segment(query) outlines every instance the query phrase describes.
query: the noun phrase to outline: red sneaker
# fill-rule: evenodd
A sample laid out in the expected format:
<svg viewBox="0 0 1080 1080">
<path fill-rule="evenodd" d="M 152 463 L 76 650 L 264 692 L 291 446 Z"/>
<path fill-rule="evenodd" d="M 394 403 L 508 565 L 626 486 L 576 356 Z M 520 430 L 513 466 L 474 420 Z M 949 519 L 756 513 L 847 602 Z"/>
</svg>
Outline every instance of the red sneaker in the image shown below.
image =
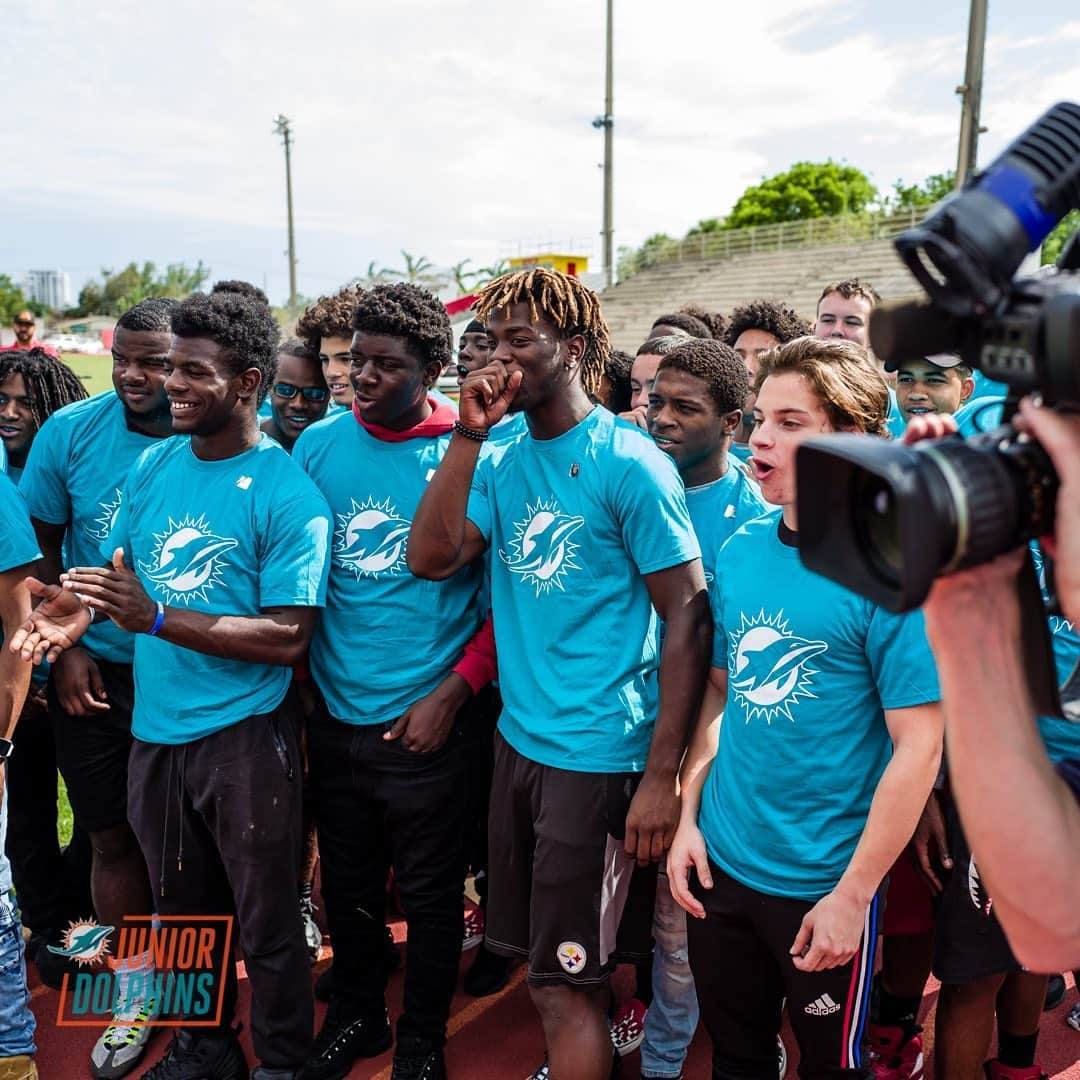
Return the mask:
<svg viewBox="0 0 1080 1080">
<path fill-rule="evenodd" d="M 868 1028 L 871 1065 L 875 1080 L 924 1080 L 924 1059 L 920 1028 L 915 1026 L 914 1031 L 904 1027 L 880 1025 L 871 1023 Z"/>
<path fill-rule="evenodd" d="M 639 999 L 633 998 L 620 1007 L 611 1023 L 611 1036 L 613 1045 L 620 1056 L 625 1056 L 640 1046 L 644 1038 L 644 1024 L 647 1008 Z"/>
<path fill-rule="evenodd" d="M 483 910 L 477 906 L 470 906 L 465 909 L 463 927 L 462 952 L 468 951 L 480 945 L 484 937 L 485 923 Z"/>
<path fill-rule="evenodd" d="M 996 1058 L 985 1063 L 984 1068 L 987 1080 L 1048 1080 L 1048 1074 L 1044 1073 L 1039 1066 L 1035 1065 L 1028 1067 L 1011 1067 L 1003 1065 Z"/>
</svg>

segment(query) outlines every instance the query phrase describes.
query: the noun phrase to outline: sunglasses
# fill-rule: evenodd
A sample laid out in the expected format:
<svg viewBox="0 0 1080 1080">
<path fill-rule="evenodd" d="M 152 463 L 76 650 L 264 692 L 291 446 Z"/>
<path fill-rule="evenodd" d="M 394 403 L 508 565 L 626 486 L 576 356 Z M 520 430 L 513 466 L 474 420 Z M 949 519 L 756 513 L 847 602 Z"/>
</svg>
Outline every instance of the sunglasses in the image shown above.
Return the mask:
<svg viewBox="0 0 1080 1080">
<path fill-rule="evenodd" d="M 32 321 L 15 319 L 13 324 L 18 327 L 27 328 L 31 328 L 36 324 Z"/>
<path fill-rule="evenodd" d="M 317 387 L 298 387 L 292 384 L 278 383 L 271 388 L 274 394 L 283 398 L 291 400 L 299 393 L 308 401 L 314 403 L 323 403 L 328 399 L 329 389 Z"/>
</svg>

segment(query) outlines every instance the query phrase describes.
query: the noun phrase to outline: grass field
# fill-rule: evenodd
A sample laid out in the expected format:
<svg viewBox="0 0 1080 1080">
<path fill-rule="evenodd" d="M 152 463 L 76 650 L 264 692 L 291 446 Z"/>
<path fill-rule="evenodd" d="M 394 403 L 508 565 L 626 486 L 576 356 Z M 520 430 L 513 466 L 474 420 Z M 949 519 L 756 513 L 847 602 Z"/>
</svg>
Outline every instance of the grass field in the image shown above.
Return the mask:
<svg viewBox="0 0 1080 1080">
<path fill-rule="evenodd" d="M 62 360 L 80 377 L 91 396 L 111 389 L 111 355 L 87 355 L 76 353 L 62 353 Z"/>
</svg>

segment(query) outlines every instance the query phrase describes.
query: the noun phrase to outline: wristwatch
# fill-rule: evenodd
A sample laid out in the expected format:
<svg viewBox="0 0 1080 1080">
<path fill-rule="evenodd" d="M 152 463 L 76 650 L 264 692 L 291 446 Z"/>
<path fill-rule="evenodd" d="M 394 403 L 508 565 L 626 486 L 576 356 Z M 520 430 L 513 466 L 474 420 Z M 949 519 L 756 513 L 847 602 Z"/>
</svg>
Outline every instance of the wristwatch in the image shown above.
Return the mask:
<svg viewBox="0 0 1080 1080">
<path fill-rule="evenodd" d="M 15 746 L 11 740 L 4 738 L 0 738 L 0 761 L 7 760 L 12 754 Z"/>
</svg>

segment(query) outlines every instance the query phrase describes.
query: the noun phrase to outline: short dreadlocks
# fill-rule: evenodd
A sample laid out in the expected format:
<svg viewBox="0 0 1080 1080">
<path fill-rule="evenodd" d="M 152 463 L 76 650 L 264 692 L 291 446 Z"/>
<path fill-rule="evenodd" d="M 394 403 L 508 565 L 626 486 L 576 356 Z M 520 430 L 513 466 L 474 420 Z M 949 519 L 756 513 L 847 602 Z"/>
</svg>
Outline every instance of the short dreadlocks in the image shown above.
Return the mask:
<svg viewBox="0 0 1080 1080">
<path fill-rule="evenodd" d="M 599 390 L 610 351 L 608 328 L 601 311 L 598 296 L 577 278 L 541 267 L 536 267 L 501 276 L 481 288 L 474 306 L 480 318 L 486 320 L 493 313 L 516 303 L 529 303 L 531 321 L 536 322 L 543 316 L 556 327 L 563 339 L 581 335 L 586 343 L 581 362 L 582 389 L 594 398 Z"/>
<path fill-rule="evenodd" d="M 810 334 L 813 328 L 792 309 L 777 300 L 757 299 L 736 308 L 731 313 L 730 321 L 723 339 L 725 343 L 733 348 L 741 335 L 748 330 L 760 330 L 770 334 L 781 344 Z"/>
<path fill-rule="evenodd" d="M 85 399 L 89 396 L 82 382 L 68 366 L 41 348 L 35 348 L 28 350 L 17 350 L 0 353 L 0 385 L 16 374 L 22 376 L 30 402 L 30 409 L 36 430 L 57 410 L 71 403 Z"/>
</svg>

